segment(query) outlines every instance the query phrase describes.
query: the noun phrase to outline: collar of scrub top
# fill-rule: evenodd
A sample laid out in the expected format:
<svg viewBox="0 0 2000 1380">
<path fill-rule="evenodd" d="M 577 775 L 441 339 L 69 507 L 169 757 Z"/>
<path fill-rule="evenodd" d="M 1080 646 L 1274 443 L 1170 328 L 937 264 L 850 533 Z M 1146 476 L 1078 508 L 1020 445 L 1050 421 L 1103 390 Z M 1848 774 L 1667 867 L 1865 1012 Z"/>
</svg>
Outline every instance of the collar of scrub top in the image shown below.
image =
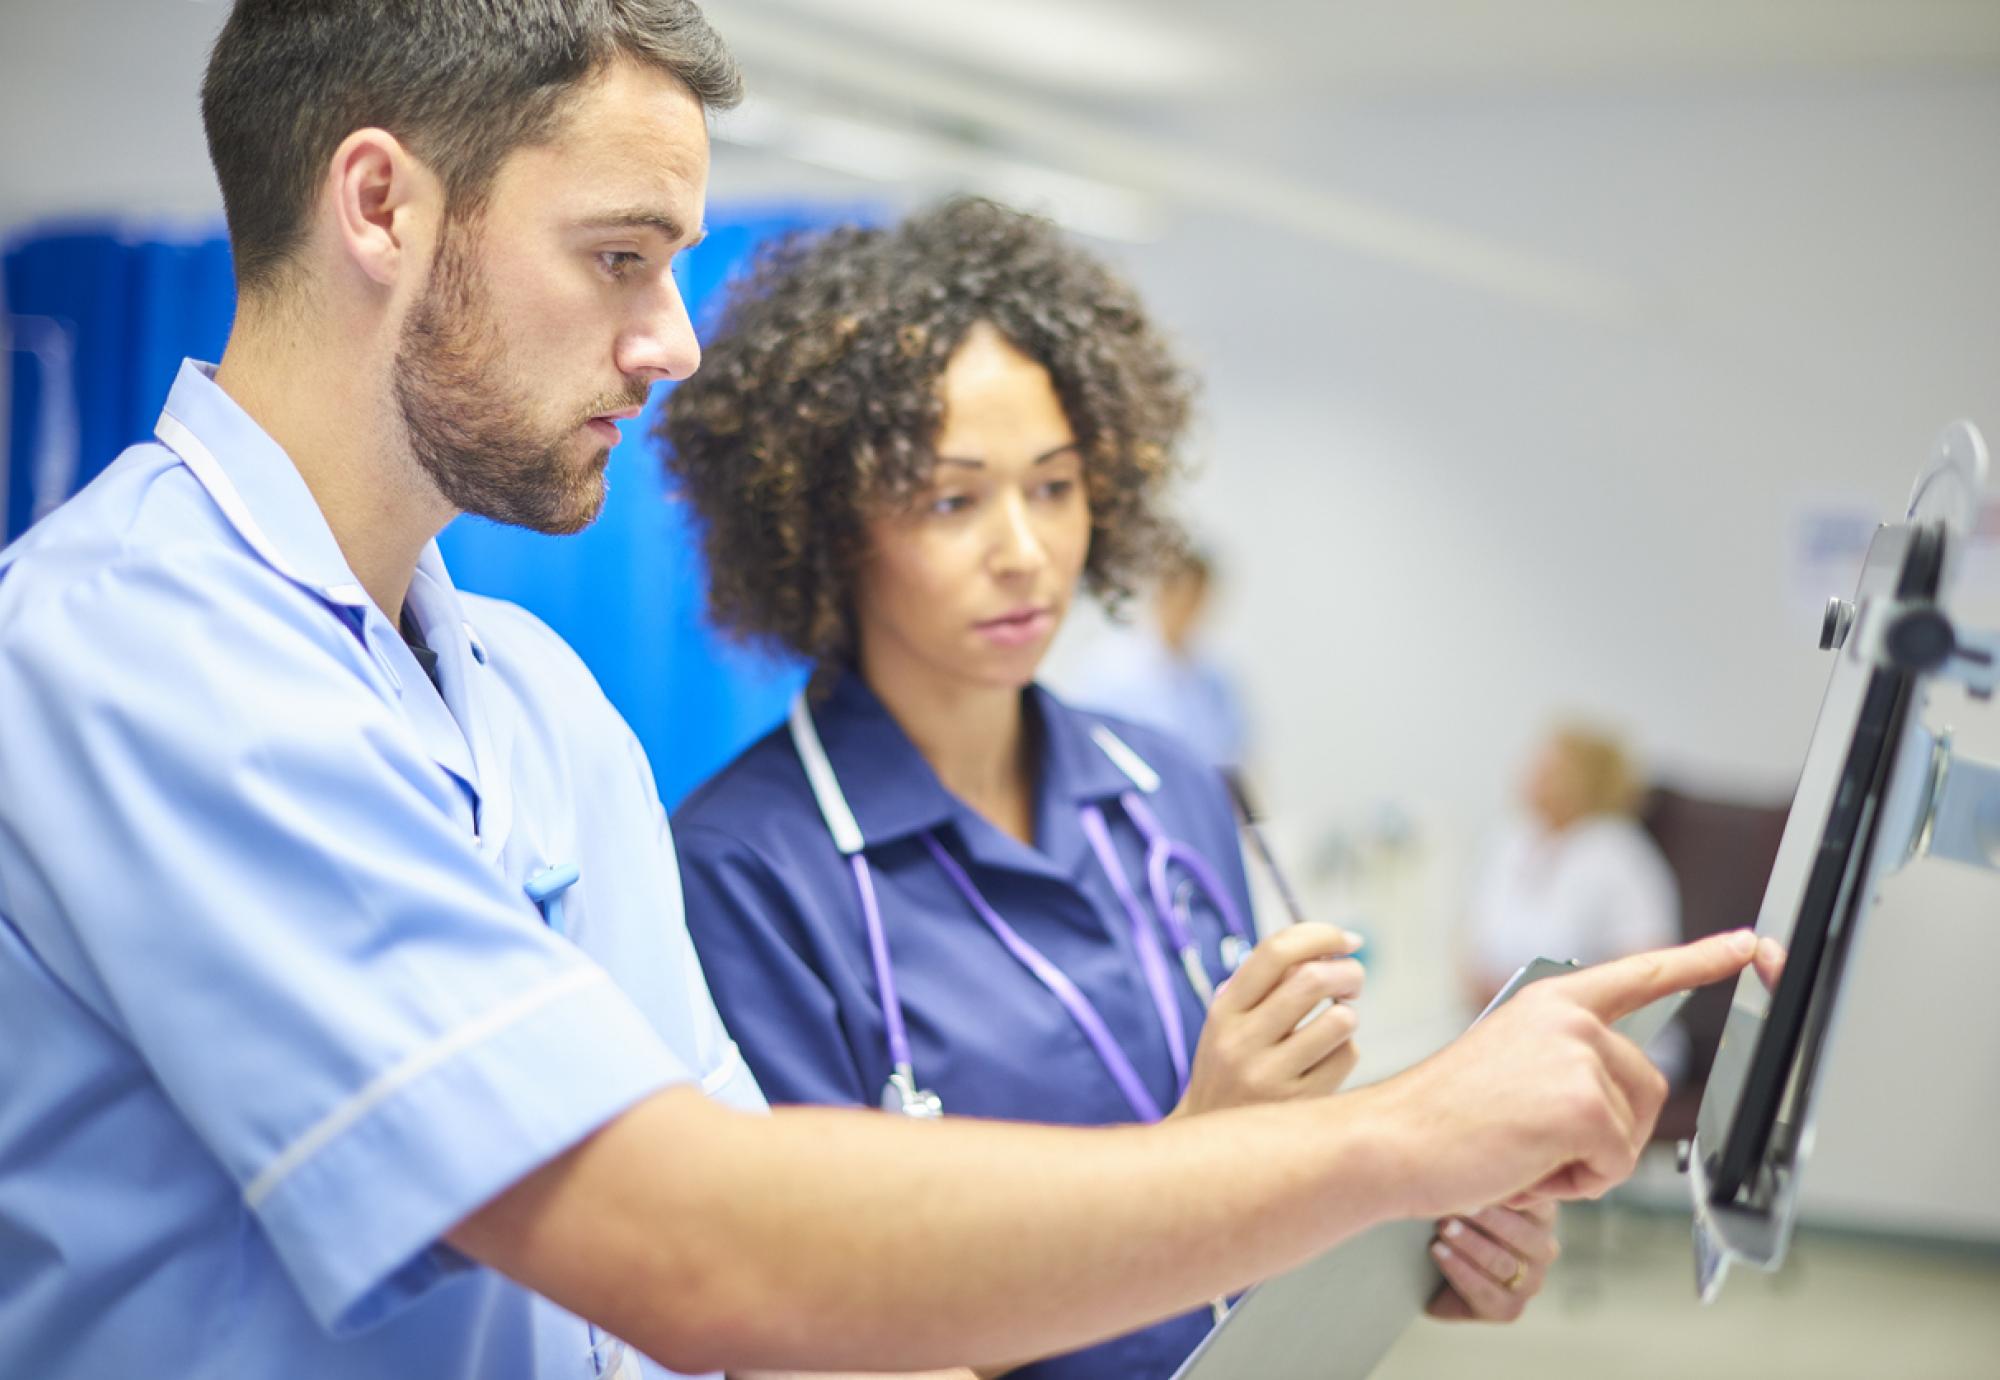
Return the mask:
<svg viewBox="0 0 2000 1380">
<path fill-rule="evenodd" d="M 812 710 L 816 728 L 855 819 L 871 848 L 918 837 L 926 831 L 953 824 L 969 860 L 977 866 L 1008 870 L 1074 884 L 1093 863 L 1093 851 L 1078 821 L 1077 806 L 1113 800 L 1133 788 L 1133 781 L 1090 740 L 1088 721 L 1038 684 L 1025 691 L 1025 705 L 1039 735 L 1040 773 L 1037 783 L 1036 847 L 1028 847 L 975 815 L 946 788 L 901 727 L 860 676 L 849 671 Z"/>
<path fill-rule="evenodd" d="M 487 653 L 467 619 L 434 541 L 421 554 L 408 594 L 408 607 L 426 642 L 439 658 L 439 688 L 435 690 L 393 622 L 376 607 L 351 571 L 317 503 L 289 456 L 213 379 L 214 365 L 188 360 L 183 363 L 155 429 L 156 436 L 190 470 L 243 541 L 274 571 L 331 606 L 357 633 L 434 761 L 461 783 L 472 801 L 479 851 L 490 861 L 498 857 L 511 826 L 512 801 L 502 763 L 506 747 L 473 685 Z"/>
<path fill-rule="evenodd" d="M 1163 1112 L 1093 1004 L 1061 969 L 1031 945 L 989 905 L 964 868 L 938 841 L 935 827 L 964 812 L 877 700 L 852 674 L 839 684 L 825 709 L 833 727 L 846 728 L 857 713 L 865 727 L 866 770 L 845 772 L 848 780 L 876 784 L 907 775 L 921 783 L 891 818 L 901 825 L 883 834 L 862 823 L 842 785 L 843 773 L 823 738 L 803 692 L 793 703 L 788 726 L 823 818 L 838 849 L 848 859 L 864 914 L 892 1069 L 883 1104 L 912 1115 L 934 1116 L 942 1109 L 937 1096 L 916 1087 L 913 1060 L 866 848 L 916 832 L 934 861 L 996 938 L 1066 1008 L 1141 1121 L 1157 1121 Z M 1172 843 L 1139 795 L 1159 790 L 1160 778 L 1142 758 L 1105 726 L 1070 713 L 1047 693 L 1034 686 L 1044 739 L 1044 796 L 1070 796 L 1047 785 L 1086 776 L 1094 788 L 1076 806 L 1085 843 L 1109 878 L 1130 923 L 1132 943 L 1164 1032 L 1179 1087 L 1190 1076 L 1187 1034 L 1160 941 L 1168 937 L 1179 952 L 1191 984 L 1204 1004 L 1213 993 L 1190 930 L 1176 919 L 1163 881 L 1169 861 L 1184 865 L 1221 909 L 1233 936 L 1247 936 L 1247 928 L 1216 874 L 1194 850 Z M 1162 879 L 1152 886 L 1154 915 L 1147 915 L 1115 851 L 1099 801 L 1115 794 L 1148 844 L 1148 874 Z M 864 785 L 862 800 L 877 792 Z"/>
</svg>

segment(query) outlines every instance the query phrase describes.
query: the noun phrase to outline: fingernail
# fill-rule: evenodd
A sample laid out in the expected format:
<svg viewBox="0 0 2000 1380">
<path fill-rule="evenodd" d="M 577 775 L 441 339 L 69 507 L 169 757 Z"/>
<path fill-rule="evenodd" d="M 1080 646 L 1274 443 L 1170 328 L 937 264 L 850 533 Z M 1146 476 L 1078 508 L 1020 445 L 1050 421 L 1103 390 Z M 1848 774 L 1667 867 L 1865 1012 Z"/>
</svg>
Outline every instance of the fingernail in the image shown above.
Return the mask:
<svg viewBox="0 0 2000 1380">
<path fill-rule="evenodd" d="M 1442 1235 L 1455 1241 L 1463 1234 L 1464 1226 L 1461 1221 L 1454 1219 L 1447 1222 L 1442 1229 Z"/>
<path fill-rule="evenodd" d="M 1449 1246 L 1442 1242 L 1435 1242 L 1431 1248 L 1431 1252 L 1436 1259 L 1442 1262 L 1451 1259 L 1454 1253 Z"/>
<path fill-rule="evenodd" d="M 1351 953 L 1360 949 L 1365 946 L 1366 940 L 1365 936 L 1351 930 L 1345 930 L 1342 935 L 1347 950 Z"/>
<path fill-rule="evenodd" d="M 1748 956 L 1753 953 L 1756 945 L 1755 932 L 1746 928 L 1732 933 L 1729 938 L 1729 946 L 1734 953 L 1740 956 Z"/>
</svg>

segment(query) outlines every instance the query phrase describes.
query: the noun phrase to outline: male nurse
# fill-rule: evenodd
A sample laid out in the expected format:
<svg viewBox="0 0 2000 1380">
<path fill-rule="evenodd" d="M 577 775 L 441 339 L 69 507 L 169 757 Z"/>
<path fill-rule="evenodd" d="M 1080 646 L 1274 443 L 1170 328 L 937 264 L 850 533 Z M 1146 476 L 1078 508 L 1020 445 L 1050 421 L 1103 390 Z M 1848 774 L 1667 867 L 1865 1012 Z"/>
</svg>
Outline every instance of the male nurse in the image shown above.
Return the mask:
<svg viewBox="0 0 2000 1380">
<path fill-rule="evenodd" d="M 432 538 L 462 511 L 555 534 L 582 528 L 603 503 L 606 452 L 656 381 L 689 375 L 698 352 L 670 265 L 700 234 L 709 158 L 705 114 L 738 98 L 734 64 L 689 0 L 239 0 L 214 47 L 202 107 L 236 252 L 240 313 L 220 366 L 186 364 L 144 443 L 0 557 L 0 1376 L 559 1377 L 635 1373 L 653 1362 L 684 1372 L 1003 1364 L 1131 1329 L 1287 1268 L 1376 1221 L 1599 1193 L 1629 1172 L 1665 1093 L 1658 1074 L 1605 1023 L 1655 996 L 1740 970 L 1748 937 L 1725 938 L 1540 986 L 1411 1074 L 1353 1095 L 1126 1129 L 1072 1132 L 809 1109 L 768 1114 L 718 1021 L 687 941 L 665 821 L 638 746 L 568 648 L 524 612 L 455 592 Z"/>
</svg>

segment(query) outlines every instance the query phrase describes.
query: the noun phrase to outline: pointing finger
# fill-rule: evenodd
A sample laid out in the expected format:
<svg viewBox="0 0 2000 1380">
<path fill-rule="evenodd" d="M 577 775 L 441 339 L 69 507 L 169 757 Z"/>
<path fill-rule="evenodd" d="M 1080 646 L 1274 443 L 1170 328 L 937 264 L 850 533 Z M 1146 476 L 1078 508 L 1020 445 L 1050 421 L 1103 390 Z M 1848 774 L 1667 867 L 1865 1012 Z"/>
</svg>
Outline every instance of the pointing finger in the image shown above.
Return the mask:
<svg viewBox="0 0 2000 1380">
<path fill-rule="evenodd" d="M 1677 947 L 1644 953 L 1596 965 L 1577 974 L 1549 980 L 1550 987 L 1560 987 L 1567 995 L 1608 1024 L 1670 994 L 1700 987 L 1736 975 L 1750 962 L 1755 950 L 1755 935 L 1749 930 L 1738 930 Z"/>
</svg>

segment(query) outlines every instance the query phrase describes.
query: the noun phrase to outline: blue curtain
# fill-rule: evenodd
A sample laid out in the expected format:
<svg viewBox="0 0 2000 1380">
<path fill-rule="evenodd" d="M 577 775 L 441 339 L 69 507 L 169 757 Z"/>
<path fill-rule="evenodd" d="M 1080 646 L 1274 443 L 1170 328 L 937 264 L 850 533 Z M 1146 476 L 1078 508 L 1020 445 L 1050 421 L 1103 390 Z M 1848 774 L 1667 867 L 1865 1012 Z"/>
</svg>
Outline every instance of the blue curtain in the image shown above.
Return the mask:
<svg viewBox="0 0 2000 1380">
<path fill-rule="evenodd" d="M 666 390 L 656 390 L 652 405 L 610 457 L 610 498 L 598 523 L 578 537 L 551 538 L 462 518 L 439 541 L 459 587 L 516 601 L 543 618 L 579 652 L 644 744 L 669 807 L 779 720 L 804 670 L 732 645 L 712 630 L 705 616 L 705 574 L 686 510 L 667 490 L 649 438 Z M 227 245 L 220 232 L 176 241 L 151 231 L 99 225 L 54 228 L 17 237 L 4 250 L 11 374 L 5 533 L 8 539 L 102 468 L 125 446 L 148 437 L 181 358 L 219 359 L 235 305 Z M 711 209 L 707 241 L 683 259 L 682 288 L 705 339 L 712 327 L 722 288 L 761 243 L 780 234 L 870 216 L 858 208 L 803 207 L 768 210 Z"/>
<path fill-rule="evenodd" d="M 234 313 L 234 287 L 227 246 L 220 234 L 171 240 L 152 227 L 64 226 L 10 242 L 3 257 L 10 368 L 6 539 L 11 540 L 36 517 L 85 483 L 134 440 L 147 439 L 183 356 L 218 359 Z"/>
</svg>

